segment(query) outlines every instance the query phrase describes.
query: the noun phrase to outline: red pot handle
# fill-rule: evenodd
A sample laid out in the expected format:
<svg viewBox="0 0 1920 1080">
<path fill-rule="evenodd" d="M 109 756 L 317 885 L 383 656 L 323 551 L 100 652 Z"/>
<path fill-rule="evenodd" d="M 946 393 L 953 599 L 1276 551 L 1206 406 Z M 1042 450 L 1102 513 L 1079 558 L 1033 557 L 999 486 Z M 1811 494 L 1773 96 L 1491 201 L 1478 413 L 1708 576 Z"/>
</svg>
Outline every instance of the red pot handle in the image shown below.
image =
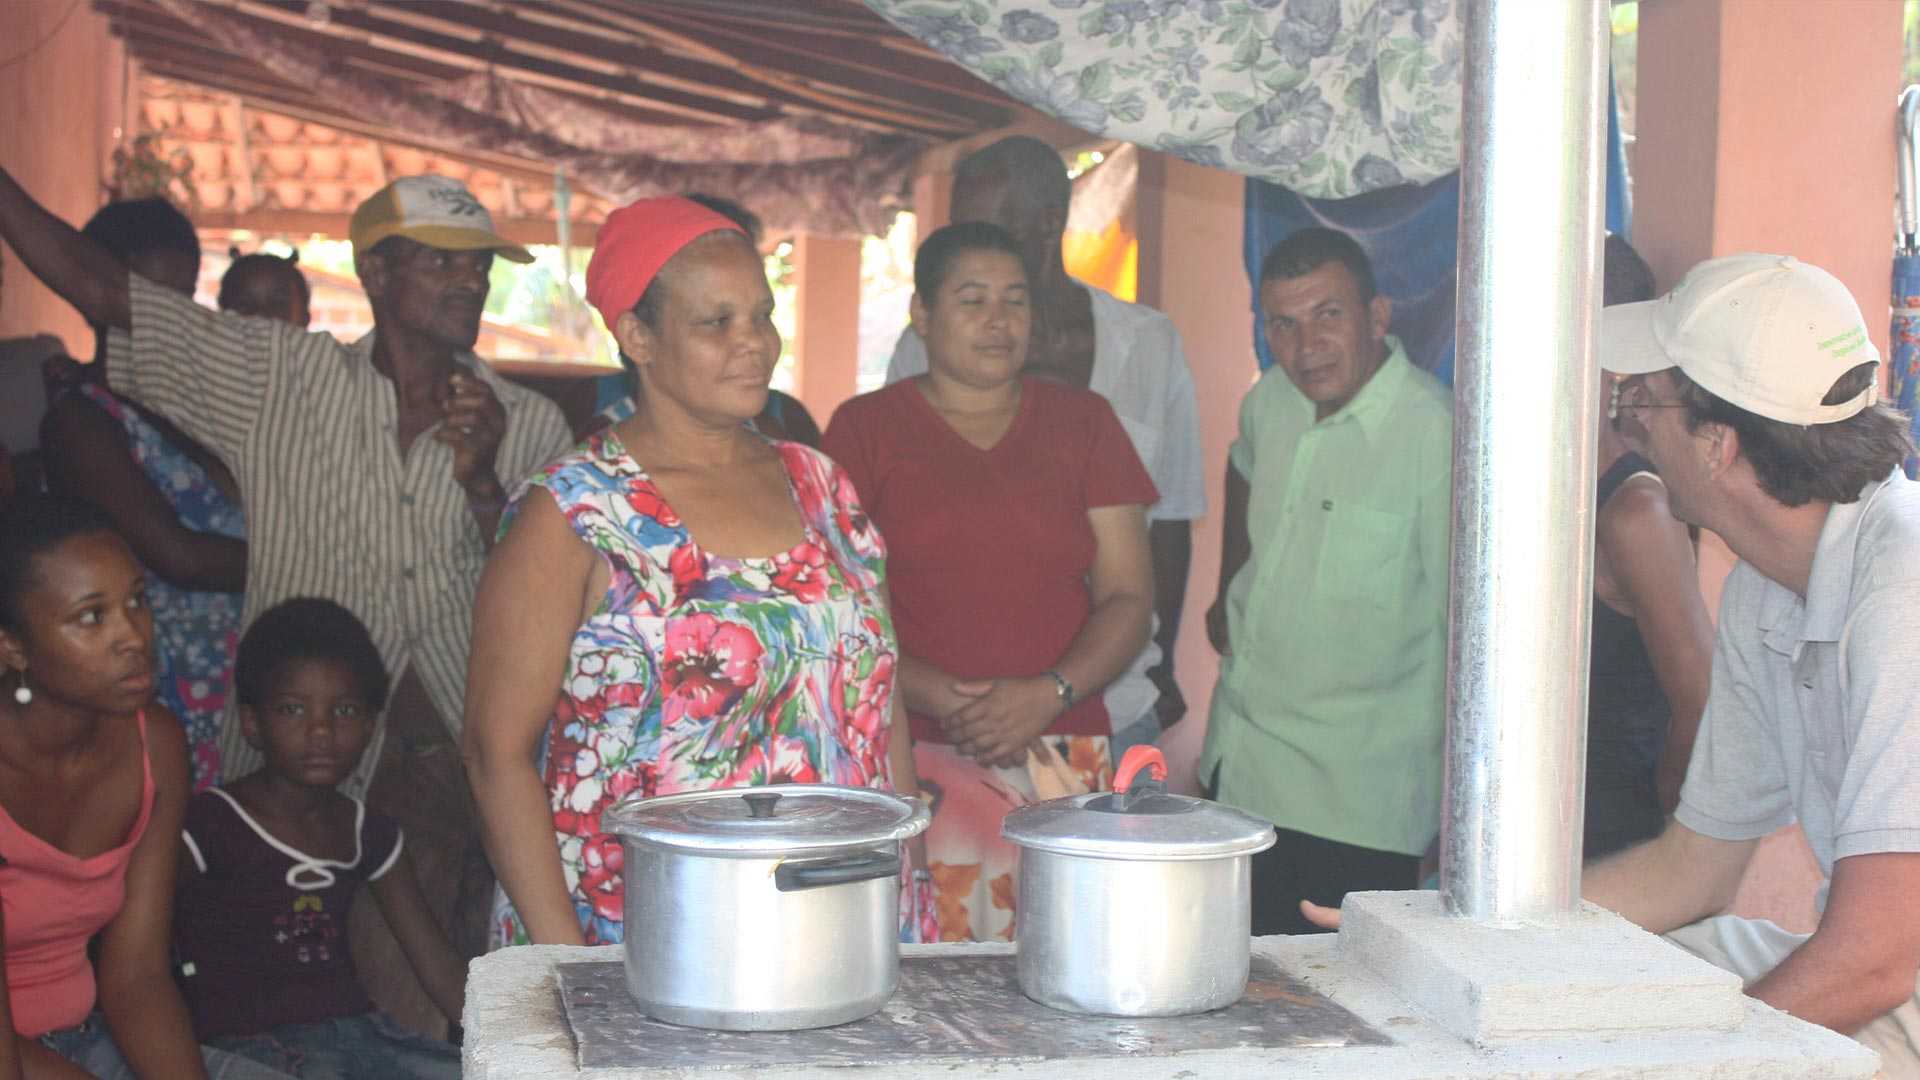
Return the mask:
<svg viewBox="0 0 1920 1080">
<path fill-rule="evenodd" d="M 1122 759 L 1115 774 L 1113 792 L 1122 793 L 1128 791 L 1137 776 L 1144 768 L 1152 779 L 1164 782 L 1169 775 L 1163 754 L 1158 748 L 1150 745 L 1136 745 L 1128 750 Z"/>
</svg>

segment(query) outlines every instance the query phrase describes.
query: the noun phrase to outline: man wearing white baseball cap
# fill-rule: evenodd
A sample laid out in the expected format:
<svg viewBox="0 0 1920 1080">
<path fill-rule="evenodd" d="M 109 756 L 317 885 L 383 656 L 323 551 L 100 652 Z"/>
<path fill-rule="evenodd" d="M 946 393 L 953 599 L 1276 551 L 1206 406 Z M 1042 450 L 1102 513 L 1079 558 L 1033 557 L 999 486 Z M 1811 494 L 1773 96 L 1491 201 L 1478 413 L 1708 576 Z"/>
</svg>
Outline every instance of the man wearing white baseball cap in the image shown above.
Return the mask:
<svg viewBox="0 0 1920 1080">
<path fill-rule="evenodd" d="M 1740 558 L 1723 593 L 1709 696 L 1677 812 L 1659 838 L 1586 867 L 1583 894 L 1746 979 L 1750 995 L 1797 1016 L 1851 1035 L 1880 1052 L 1886 1076 L 1920 1076 L 1920 1012 L 1914 1000 L 1920 963 L 1920 654 L 1920 488 L 1898 471 L 1910 448 L 1905 418 L 1877 401 L 1879 359 L 1853 297 L 1831 274 L 1789 257 L 1746 253 L 1701 263 L 1664 299 L 1604 309 L 1601 364 L 1622 377 L 1609 413 L 1660 470 L 1675 516 L 1718 533 Z M 1771 923 L 1724 915 L 1760 837 L 1798 820 L 1822 869 L 1821 920 L 1812 936 L 1790 933 Z"/>
<path fill-rule="evenodd" d="M 355 265 L 373 309 L 375 330 L 351 345 L 276 321 L 214 312 L 146 280 L 37 204 L 0 169 L 0 233 L 31 271 L 96 325 L 109 325 L 107 380 L 112 389 L 171 421 L 226 462 L 237 479 L 250 533 L 243 625 L 287 598 L 319 595 L 348 607 L 367 625 L 394 680 L 389 708 L 358 768 L 342 789 L 359 798 L 379 773 L 370 802 L 402 822 L 440 918 L 458 909 L 471 924 L 447 927 L 458 945 L 480 946 L 492 887 L 473 821 L 458 752 L 473 598 L 508 487 L 569 447 L 571 434 L 552 402 L 501 379 L 473 356 L 495 256 L 529 262 L 528 251 L 498 235 L 486 208 L 461 184 L 441 176 L 402 177 L 363 202 L 351 220 Z M 226 776 L 242 776 L 261 761 L 230 710 L 220 739 Z"/>
</svg>

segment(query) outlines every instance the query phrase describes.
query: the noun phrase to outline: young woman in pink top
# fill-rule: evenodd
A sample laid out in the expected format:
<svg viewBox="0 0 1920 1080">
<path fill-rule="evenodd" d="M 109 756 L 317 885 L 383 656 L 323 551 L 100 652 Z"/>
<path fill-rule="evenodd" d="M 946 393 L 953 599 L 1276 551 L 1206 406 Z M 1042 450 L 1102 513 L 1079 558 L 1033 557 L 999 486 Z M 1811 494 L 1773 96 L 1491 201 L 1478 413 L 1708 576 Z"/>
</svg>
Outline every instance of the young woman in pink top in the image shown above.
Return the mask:
<svg viewBox="0 0 1920 1080">
<path fill-rule="evenodd" d="M 171 975 L 169 948 L 176 851 L 189 784 L 184 733 L 175 718 L 149 703 L 155 686 L 152 629 L 142 572 L 129 549 L 92 506 L 65 498 L 12 503 L 0 521 L 0 861 L 0 899 L 6 915 L 0 960 L 10 1001 L 14 1075 L 27 1077 L 256 1078 L 282 1075 L 217 1051 L 202 1056 Z M 99 935 L 97 962 L 88 961 L 88 941 Z"/>
</svg>

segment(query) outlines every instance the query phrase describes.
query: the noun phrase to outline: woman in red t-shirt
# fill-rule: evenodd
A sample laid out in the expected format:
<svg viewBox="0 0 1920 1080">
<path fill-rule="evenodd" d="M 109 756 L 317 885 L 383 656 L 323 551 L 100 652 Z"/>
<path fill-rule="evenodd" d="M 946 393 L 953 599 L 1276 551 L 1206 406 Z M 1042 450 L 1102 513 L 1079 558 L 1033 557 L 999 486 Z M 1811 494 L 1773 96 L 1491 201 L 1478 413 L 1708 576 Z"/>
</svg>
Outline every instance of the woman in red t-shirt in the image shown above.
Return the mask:
<svg viewBox="0 0 1920 1080">
<path fill-rule="evenodd" d="M 1063 774 L 1085 791 L 1110 779 L 1109 722 L 1099 693 L 1145 647 L 1153 592 L 1144 511 L 1158 496 L 1110 405 L 1096 394 L 1023 373 L 1030 331 L 1027 278 L 1015 240 L 995 225 L 968 222 L 943 228 L 927 239 L 916 256 L 912 325 L 927 344 L 929 372 L 849 401 L 832 418 L 821 447 L 851 475 L 865 509 L 886 539 L 893 614 L 902 655 L 900 676 L 923 788 L 934 792 L 934 822 L 927 836 L 943 938 L 1011 938 L 1015 853 L 998 835 L 1007 810 L 1058 790 Z"/>
</svg>

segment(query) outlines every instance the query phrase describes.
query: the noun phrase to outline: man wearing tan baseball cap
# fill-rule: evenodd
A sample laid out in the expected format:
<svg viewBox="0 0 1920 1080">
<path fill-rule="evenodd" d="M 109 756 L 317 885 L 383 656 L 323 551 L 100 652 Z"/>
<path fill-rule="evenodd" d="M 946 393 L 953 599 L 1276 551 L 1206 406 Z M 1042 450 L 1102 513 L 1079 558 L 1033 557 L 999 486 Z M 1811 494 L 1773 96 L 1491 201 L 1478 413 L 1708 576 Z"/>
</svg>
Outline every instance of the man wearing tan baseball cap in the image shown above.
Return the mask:
<svg viewBox="0 0 1920 1080">
<path fill-rule="evenodd" d="M 430 174 L 397 179 L 361 203 L 355 210 L 350 227 L 350 238 L 356 252 L 368 251 L 390 237 L 397 235 L 427 246 L 450 251 L 489 250 L 519 264 L 532 262 L 531 253 L 494 232 L 490 213 L 466 187 L 447 177 Z"/>
<path fill-rule="evenodd" d="M 167 418 L 227 463 L 237 479 L 250 530 L 243 623 L 291 596 L 322 596 L 342 604 L 365 621 L 395 682 L 385 720 L 344 790 L 396 818 L 410 835 L 437 914 L 469 953 L 481 946 L 492 887 L 470 812 L 458 751 L 473 595 L 510 486 L 571 445 L 570 433 L 554 404 L 497 376 L 474 357 L 494 256 L 529 262 L 529 252 L 499 235 L 486 209 L 465 187 L 443 176 L 399 178 L 360 205 L 350 229 L 358 272 L 373 310 L 375 329 L 352 345 L 273 320 L 213 312 L 146 280 L 37 204 L 0 169 L 0 233 L 35 275 L 109 333 L 107 379 L 112 390 Z M 227 777 L 243 775 L 260 761 L 229 709 L 220 742 Z M 390 943 L 363 977 L 374 986 L 385 968 L 404 972 L 408 965 Z"/>
<path fill-rule="evenodd" d="M 1741 254 L 1701 263 L 1663 299 L 1604 309 L 1601 364 L 1623 377 L 1609 414 L 1658 466 L 1676 516 L 1719 534 L 1741 559 L 1725 584 L 1709 695 L 1678 809 L 1659 838 L 1586 867 L 1583 894 L 1746 979 L 1750 995 L 1795 1015 L 1853 1036 L 1880 1052 L 1886 1077 L 1920 1076 L 1920 1010 L 1915 1003 L 1920 944 L 1920 691 L 1920 488 L 1899 471 L 1911 449 L 1905 417 L 1878 403 L 1879 359 L 1853 296 L 1831 274 L 1785 255 Z M 1724 915 L 1760 837 L 1798 821 L 1822 869 L 1821 920 L 1813 935 L 1794 934 L 1768 922 Z"/>
</svg>

